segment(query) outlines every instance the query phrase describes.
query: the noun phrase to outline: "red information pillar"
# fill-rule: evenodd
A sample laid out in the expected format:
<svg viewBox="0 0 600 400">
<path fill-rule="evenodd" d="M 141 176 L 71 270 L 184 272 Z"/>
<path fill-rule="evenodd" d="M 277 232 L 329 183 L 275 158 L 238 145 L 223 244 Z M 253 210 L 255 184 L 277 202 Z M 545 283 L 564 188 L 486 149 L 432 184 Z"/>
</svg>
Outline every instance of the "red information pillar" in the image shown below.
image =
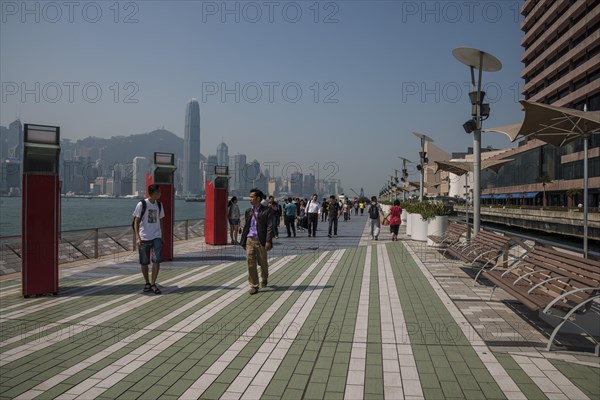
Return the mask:
<svg viewBox="0 0 600 400">
<path fill-rule="evenodd" d="M 212 181 L 207 181 L 205 187 L 206 192 L 205 209 L 205 243 L 213 245 L 227 245 L 227 213 L 228 191 L 228 171 L 227 167 L 215 166 L 215 179 Z"/>
<path fill-rule="evenodd" d="M 22 251 L 22 293 L 24 297 L 45 294 L 58 294 L 59 287 L 58 266 L 58 252 L 60 221 L 60 183 L 58 174 L 59 136 L 59 128 L 55 127 L 25 124 L 22 187 L 22 222 L 21 229 Z"/>
<path fill-rule="evenodd" d="M 176 169 L 174 163 L 174 154 L 170 153 L 154 152 L 154 170 L 153 183 L 158 184 L 160 189 L 161 195 L 160 199 L 165 216 L 162 220 L 162 247 L 161 258 L 164 260 L 173 260 L 174 256 L 174 242 L 173 237 L 175 214 L 175 204 L 174 173 Z M 147 181 L 152 180 L 152 176 L 148 174 Z"/>
</svg>

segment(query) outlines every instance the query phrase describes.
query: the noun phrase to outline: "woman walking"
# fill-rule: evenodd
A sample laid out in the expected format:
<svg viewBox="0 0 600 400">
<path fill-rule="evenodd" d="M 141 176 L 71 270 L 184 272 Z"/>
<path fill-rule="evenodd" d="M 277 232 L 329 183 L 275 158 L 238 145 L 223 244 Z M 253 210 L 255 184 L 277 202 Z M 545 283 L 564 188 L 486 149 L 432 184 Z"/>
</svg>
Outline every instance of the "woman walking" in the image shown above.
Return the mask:
<svg viewBox="0 0 600 400">
<path fill-rule="evenodd" d="M 395 200 L 394 204 L 391 208 L 386 218 L 389 217 L 390 229 L 392 233 L 392 241 L 398 241 L 397 235 L 398 237 L 399 227 L 401 223 L 401 217 L 402 209 L 400 206 L 400 200 Z"/>
<path fill-rule="evenodd" d="M 240 220 L 240 212 L 239 207 L 237 203 L 237 197 L 234 195 L 228 203 L 228 207 L 227 209 L 230 228 L 230 236 L 232 244 L 238 244 L 238 239 Z"/>
</svg>

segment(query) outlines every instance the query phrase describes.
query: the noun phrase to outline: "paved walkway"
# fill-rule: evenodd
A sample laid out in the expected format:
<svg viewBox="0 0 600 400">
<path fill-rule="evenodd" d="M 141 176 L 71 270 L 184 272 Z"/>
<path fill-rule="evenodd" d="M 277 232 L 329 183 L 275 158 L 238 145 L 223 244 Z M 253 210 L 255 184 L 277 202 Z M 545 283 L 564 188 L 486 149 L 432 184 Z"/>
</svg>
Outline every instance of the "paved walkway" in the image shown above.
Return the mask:
<svg viewBox="0 0 600 400">
<path fill-rule="evenodd" d="M 297 238 L 279 238 L 271 254 L 269 286 L 254 296 L 248 296 L 244 253 L 236 246 L 209 247 L 196 240 L 176 244 L 177 259 L 164 264 L 159 279 L 164 291 L 160 296 L 142 293 L 142 281 L 136 256 L 129 253 L 91 263 L 61 268 L 61 289 L 59 297 L 20 298 L 18 278 L 0 281 L 0 398 L 117 399 L 190 399 L 195 398 L 304 399 L 416 399 L 420 398 L 491 399 L 595 399 L 600 397 L 600 365 L 598 358 L 583 352 L 542 352 L 544 327 L 517 314 L 500 289 L 493 301 L 488 301 L 490 287 L 474 286 L 459 264 L 441 258 L 435 250 L 407 239 L 391 243 L 385 231 L 377 242 L 369 239 L 366 215 L 347 222 L 340 222 L 339 237 L 329 239 L 322 224 L 316 239 L 299 234 Z"/>
</svg>

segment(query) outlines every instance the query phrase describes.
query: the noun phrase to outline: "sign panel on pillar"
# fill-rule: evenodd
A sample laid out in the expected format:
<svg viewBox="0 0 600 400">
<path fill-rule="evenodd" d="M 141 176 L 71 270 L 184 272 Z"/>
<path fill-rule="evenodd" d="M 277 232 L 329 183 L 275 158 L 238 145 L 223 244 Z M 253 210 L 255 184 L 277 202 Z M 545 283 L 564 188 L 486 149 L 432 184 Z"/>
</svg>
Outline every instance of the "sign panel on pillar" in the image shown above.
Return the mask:
<svg viewBox="0 0 600 400">
<path fill-rule="evenodd" d="M 211 181 L 207 181 L 205 187 L 206 191 L 205 210 L 205 243 L 213 245 L 227 245 L 227 217 L 228 187 L 229 175 L 227 166 L 215 166 L 215 178 Z"/>
<path fill-rule="evenodd" d="M 160 199 L 165 216 L 162 221 L 162 243 L 161 258 L 164 260 L 172 260 L 174 256 L 174 243 L 173 239 L 175 207 L 174 173 L 176 169 L 174 161 L 174 154 L 170 153 L 154 152 L 154 158 L 153 177 L 154 183 L 159 185 L 161 195 Z"/>
<path fill-rule="evenodd" d="M 59 287 L 58 266 L 59 262 L 58 251 L 60 224 L 60 192 L 59 169 L 60 137 L 60 127 L 25 124 L 24 131 L 22 190 L 22 224 L 21 229 L 22 251 L 22 293 L 24 297 L 46 294 L 58 294 Z"/>
</svg>

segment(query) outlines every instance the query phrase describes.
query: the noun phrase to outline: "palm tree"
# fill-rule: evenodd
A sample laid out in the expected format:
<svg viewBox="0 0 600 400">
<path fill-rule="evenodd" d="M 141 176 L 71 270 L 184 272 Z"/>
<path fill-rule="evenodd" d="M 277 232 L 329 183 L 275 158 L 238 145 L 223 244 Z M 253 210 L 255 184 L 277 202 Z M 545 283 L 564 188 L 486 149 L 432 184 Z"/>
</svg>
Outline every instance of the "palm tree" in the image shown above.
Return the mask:
<svg viewBox="0 0 600 400">
<path fill-rule="evenodd" d="M 543 187 L 543 207 L 547 207 L 546 192 L 545 190 L 546 184 L 552 183 L 552 179 L 546 174 L 541 176 L 540 176 L 536 179 L 537 183 L 541 183 Z"/>
</svg>

